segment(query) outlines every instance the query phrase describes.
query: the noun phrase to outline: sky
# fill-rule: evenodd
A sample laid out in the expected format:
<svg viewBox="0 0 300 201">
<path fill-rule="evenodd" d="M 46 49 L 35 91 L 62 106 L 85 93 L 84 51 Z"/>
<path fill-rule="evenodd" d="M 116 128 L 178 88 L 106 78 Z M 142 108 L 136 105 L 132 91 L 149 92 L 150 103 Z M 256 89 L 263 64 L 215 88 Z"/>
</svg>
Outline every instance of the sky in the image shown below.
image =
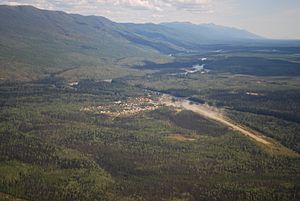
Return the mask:
<svg viewBox="0 0 300 201">
<path fill-rule="evenodd" d="M 31 5 L 43 9 L 64 11 L 70 13 L 76 13 L 86 15 L 93 15 L 104 16 L 114 21 L 121 22 L 125 22 L 146 23 L 150 22 L 154 23 L 180 21 L 189 22 L 196 24 L 207 23 L 211 23 L 244 29 L 259 35 L 270 38 L 285 39 L 300 39 L 300 0 L 0 0 L 0 4 L 13 5 Z"/>
</svg>

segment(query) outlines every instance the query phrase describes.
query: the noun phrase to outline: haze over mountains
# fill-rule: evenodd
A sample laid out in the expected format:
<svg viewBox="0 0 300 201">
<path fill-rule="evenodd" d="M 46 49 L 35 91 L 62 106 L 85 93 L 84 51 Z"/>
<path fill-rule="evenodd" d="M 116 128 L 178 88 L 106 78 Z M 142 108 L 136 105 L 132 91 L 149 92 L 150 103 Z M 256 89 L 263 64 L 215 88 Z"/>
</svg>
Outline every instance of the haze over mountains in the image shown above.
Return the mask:
<svg viewBox="0 0 300 201">
<path fill-rule="evenodd" d="M 260 39 L 262 38 L 246 31 L 237 29 L 220 26 L 212 24 L 195 25 L 190 23 L 180 23 L 180 22 L 156 24 L 123 24 L 113 22 L 106 18 L 98 16 L 82 16 L 74 14 L 68 14 L 60 12 L 42 10 L 29 6 L 18 6 L 14 7 L 6 6 L 1 6 L 1 33 L 2 37 L 21 34 L 23 35 L 22 39 L 26 39 L 30 40 L 35 36 L 39 39 L 49 37 L 49 42 L 53 39 L 75 40 L 78 39 L 82 49 L 97 49 L 99 45 L 104 48 L 108 46 L 105 42 L 109 42 L 109 46 L 118 45 L 119 49 L 113 51 L 119 51 L 126 55 L 127 51 L 123 51 L 122 47 L 133 50 L 141 49 L 137 46 L 141 45 L 145 48 L 149 48 L 168 53 L 182 50 L 182 48 L 191 49 L 197 49 L 196 45 L 207 44 L 223 43 L 242 40 Z M 119 54 L 116 52 L 108 52 L 111 54 Z M 92 44 L 89 43 L 93 40 Z"/>
<path fill-rule="evenodd" d="M 40 74 L 45 74 L 64 69 L 70 69 L 84 67 L 106 66 L 109 71 L 116 62 L 123 58 L 135 58 L 164 61 L 170 59 L 166 55 L 183 52 L 197 52 L 203 50 L 205 45 L 222 44 L 247 43 L 260 42 L 264 39 L 256 35 L 243 30 L 210 24 L 196 25 L 189 23 L 180 23 L 180 22 L 156 24 L 142 24 L 120 23 L 113 22 L 106 18 L 98 16 L 83 16 L 76 14 L 69 14 L 58 11 L 53 11 L 41 10 L 31 6 L 8 6 L 2 5 L 0 8 L 0 47 L 1 63 L 0 67 L 3 74 L 1 79 L 17 79 L 21 77 L 34 77 Z M 15 74 L 16 71 L 21 73 Z"/>
</svg>

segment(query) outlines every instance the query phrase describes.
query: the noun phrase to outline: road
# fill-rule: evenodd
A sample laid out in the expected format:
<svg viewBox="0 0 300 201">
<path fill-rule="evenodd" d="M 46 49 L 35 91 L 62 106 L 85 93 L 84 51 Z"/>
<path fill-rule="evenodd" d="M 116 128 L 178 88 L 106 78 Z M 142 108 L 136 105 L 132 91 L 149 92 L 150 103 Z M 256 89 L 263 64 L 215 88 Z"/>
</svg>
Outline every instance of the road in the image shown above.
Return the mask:
<svg viewBox="0 0 300 201">
<path fill-rule="evenodd" d="M 246 128 L 241 125 L 232 122 L 221 113 L 223 112 L 213 107 L 210 107 L 206 105 L 190 104 L 192 103 L 188 100 L 174 98 L 177 100 L 176 101 L 172 101 L 174 97 L 167 95 L 163 95 L 162 99 L 161 97 L 161 102 L 166 105 L 184 109 L 189 110 L 190 110 L 205 117 L 216 121 L 232 129 L 237 131 L 250 138 L 258 142 L 266 145 L 270 145 L 272 142 L 268 141 L 264 136 L 258 133 Z"/>
</svg>

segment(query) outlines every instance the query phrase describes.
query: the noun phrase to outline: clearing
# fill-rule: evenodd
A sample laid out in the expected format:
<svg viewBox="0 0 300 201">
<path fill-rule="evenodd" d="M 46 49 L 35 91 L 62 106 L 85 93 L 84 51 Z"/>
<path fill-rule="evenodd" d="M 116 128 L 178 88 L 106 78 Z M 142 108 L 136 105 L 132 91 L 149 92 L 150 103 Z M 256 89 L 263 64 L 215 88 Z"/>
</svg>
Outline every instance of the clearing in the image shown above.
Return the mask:
<svg viewBox="0 0 300 201">
<path fill-rule="evenodd" d="M 222 124 L 227 126 L 232 129 L 239 132 L 244 135 L 252 139 L 260 144 L 266 145 L 272 152 L 272 153 L 288 155 L 293 156 L 299 156 L 297 153 L 287 148 L 271 139 L 266 137 L 259 133 L 236 123 L 224 116 L 222 110 L 207 105 L 195 104 L 188 100 L 178 98 L 165 94 L 160 98 L 161 103 L 167 106 L 172 106 L 176 108 L 179 108 L 192 111 L 206 118 L 211 119 Z"/>
<path fill-rule="evenodd" d="M 184 142 L 187 141 L 185 142 L 190 141 L 195 141 L 196 139 L 196 137 L 188 137 L 181 134 L 172 134 L 167 137 L 167 138 L 172 140 Z"/>
</svg>

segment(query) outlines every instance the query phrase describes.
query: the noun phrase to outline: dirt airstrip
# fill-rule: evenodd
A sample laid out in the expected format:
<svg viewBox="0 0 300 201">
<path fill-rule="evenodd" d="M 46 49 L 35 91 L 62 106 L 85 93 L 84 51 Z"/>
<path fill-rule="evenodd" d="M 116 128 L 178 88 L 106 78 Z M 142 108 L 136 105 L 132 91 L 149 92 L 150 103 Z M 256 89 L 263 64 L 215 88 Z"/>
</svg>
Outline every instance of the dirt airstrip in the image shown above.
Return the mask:
<svg viewBox="0 0 300 201">
<path fill-rule="evenodd" d="M 287 155 L 295 157 L 299 157 L 299 154 L 285 147 L 272 139 L 267 137 L 260 133 L 252 130 L 231 120 L 225 116 L 221 109 L 220 109 L 203 104 L 195 104 L 188 100 L 174 97 L 166 94 L 161 96 L 160 102 L 165 105 L 175 107 L 178 111 L 178 109 L 185 110 L 189 110 L 194 112 L 206 118 L 213 120 L 222 124 L 252 139 L 258 143 L 264 145 L 274 154 L 280 154 Z"/>
</svg>

